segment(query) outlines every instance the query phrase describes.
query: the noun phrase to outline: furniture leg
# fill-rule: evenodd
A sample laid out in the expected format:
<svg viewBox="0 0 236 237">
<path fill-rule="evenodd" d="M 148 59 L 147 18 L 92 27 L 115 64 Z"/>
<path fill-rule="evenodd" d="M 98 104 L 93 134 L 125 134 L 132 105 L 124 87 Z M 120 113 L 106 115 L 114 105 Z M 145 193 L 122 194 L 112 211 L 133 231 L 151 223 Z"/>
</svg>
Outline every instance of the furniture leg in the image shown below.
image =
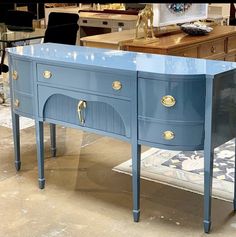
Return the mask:
<svg viewBox="0 0 236 237">
<path fill-rule="evenodd" d="M 136 144 L 132 144 L 132 185 L 133 203 L 133 217 L 135 222 L 137 222 L 139 221 L 140 213 L 140 165 L 141 149 L 141 145 Z"/>
<path fill-rule="evenodd" d="M 50 122 L 50 133 L 51 145 L 51 149 L 50 147 L 51 151 L 51 155 L 52 157 L 56 157 L 56 126 L 55 124 L 51 124 Z"/>
<path fill-rule="evenodd" d="M 15 162 L 15 167 L 17 171 L 19 171 L 21 167 L 20 154 L 20 137 L 19 120 L 19 115 L 13 112 L 12 113 L 12 119 L 13 135 L 14 146 Z"/>
<path fill-rule="evenodd" d="M 235 160 L 234 175 L 234 198 L 233 203 L 234 211 L 236 211 L 236 137 L 235 139 Z"/>
<path fill-rule="evenodd" d="M 212 186 L 213 166 L 213 150 L 210 145 L 212 144 L 207 144 L 204 149 L 204 229 L 205 233 L 209 233 L 211 226 L 211 206 L 212 190 Z"/>
<path fill-rule="evenodd" d="M 38 170 L 38 176 L 39 188 L 42 189 L 45 187 L 44 169 L 44 141 L 43 126 L 43 122 L 39 121 L 35 121 L 36 133 L 37 151 Z"/>
</svg>

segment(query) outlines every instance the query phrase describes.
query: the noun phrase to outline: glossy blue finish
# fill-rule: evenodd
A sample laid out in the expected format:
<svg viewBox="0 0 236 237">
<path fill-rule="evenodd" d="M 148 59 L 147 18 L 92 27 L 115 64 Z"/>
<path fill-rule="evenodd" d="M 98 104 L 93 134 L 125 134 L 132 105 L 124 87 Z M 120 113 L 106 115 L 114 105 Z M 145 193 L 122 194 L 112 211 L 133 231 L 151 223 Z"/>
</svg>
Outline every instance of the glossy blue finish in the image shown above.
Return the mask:
<svg viewBox="0 0 236 237">
<path fill-rule="evenodd" d="M 14 146 L 15 144 L 16 163 L 20 163 L 19 130 L 19 120 L 18 115 L 35 118 L 36 125 L 37 149 L 40 188 L 44 187 L 45 180 L 44 176 L 43 125 L 44 121 L 52 123 L 51 127 L 53 155 L 56 148 L 55 124 L 60 124 L 122 139 L 131 143 L 132 151 L 133 216 L 135 221 L 139 221 L 140 169 L 140 157 L 141 145 L 147 145 L 164 149 L 185 150 L 204 149 L 204 231 L 209 233 L 211 222 L 211 197 L 214 148 L 236 136 L 236 63 L 230 62 L 159 55 L 93 48 L 47 43 L 48 44 L 33 45 L 8 49 L 10 66 L 10 72 L 17 69 L 21 79 L 17 81 L 10 79 L 12 99 L 18 98 L 21 102 L 19 108 L 12 107 Z M 84 125 L 79 121 L 77 108 L 79 100 L 84 100 L 88 103 L 86 108 L 83 112 L 85 120 Z M 166 107 L 162 105 L 161 98 L 166 95 L 172 95 L 177 102 L 173 107 Z M 167 130 L 173 132 L 175 136 L 172 140 L 165 140 L 162 133 Z M 121 90 L 114 90 L 111 85 L 115 81 L 120 81 L 122 85 Z M 52 74 L 51 78 L 45 79 L 42 73 L 48 69 Z"/>
</svg>

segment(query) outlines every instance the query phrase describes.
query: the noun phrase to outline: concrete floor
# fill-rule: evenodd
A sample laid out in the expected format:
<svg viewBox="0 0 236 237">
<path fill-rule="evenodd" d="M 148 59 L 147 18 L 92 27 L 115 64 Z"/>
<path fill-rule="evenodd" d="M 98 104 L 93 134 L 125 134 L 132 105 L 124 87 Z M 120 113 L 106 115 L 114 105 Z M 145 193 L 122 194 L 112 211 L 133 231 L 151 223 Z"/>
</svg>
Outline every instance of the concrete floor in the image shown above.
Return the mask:
<svg viewBox="0 0 236 237">
<path fill-rule="evenodd" d="M 139 223 L 134 223 L 132 219 L 131 176 L 112 171 L 113 167 L 130 158 L 130 145 L 124 142 L 105 137 L 84 133 L 78 130 L 60 127 L 57 133 L 58 155 L 56 159 L 50 158 L 48 125 L 45 130 L 45 166 L 46 186 L 45 190 L 39 190 L 37 184 L 37 167 L 36 158 L 35 135 L 33 127 L 21 130 L 21 144 L 22 168 L 20 172 L 16 173 L 13 161 L 13 147 L 11 129 L 0 127 L 0 237 L 82 237 L 93 236 L 98 237 L 102 236 L 115 237 L 164 237 L 205 236 L 202 228 L 203 200 L 202 196 L 149 181 L 141 181 L 141 218 Z M 213 200 L 213 222 L 210 236 L 236 236 L 236 216 L 232 211 L 232 204 L 225 201 Z"/>
</svg>

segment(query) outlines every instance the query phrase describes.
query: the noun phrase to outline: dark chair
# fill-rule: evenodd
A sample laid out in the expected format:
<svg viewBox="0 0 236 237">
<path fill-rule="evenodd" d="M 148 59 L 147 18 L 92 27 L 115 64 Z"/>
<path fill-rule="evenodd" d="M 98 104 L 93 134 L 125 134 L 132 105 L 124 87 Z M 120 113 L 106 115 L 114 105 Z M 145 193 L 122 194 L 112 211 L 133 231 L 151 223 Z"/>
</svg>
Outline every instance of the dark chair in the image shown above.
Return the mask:
<svg viewBox="0 0 236 237">
<path fill-rule="evenodd" d="M 45 32 L 44 43 L 48 42 L 65 44 L 74 45 L 76 44 L 77 32 L 79 28 L 78 22 L 79 18 L 79 14 L 67 13 L 52 12 L 49 14 L 49 18 L 47 28 Z"/>
<path fill-rule="evenodd" d="M 229 25 L 236 25 L 236 17 L 235 19 L 236 10 L 234 4 L 235 3 L 231 3 L 230 8 L 230 14 L 229 21 Z"/>
<path fill-rule="evenodd" d="M 6 15 L 6 19 L 5 24 L 6 24 L 8 29 L 12 31 L 33 31 L 33 22 L 34 14 L 31 12 L 27 11 L 9 10 Z"/>
</svg>

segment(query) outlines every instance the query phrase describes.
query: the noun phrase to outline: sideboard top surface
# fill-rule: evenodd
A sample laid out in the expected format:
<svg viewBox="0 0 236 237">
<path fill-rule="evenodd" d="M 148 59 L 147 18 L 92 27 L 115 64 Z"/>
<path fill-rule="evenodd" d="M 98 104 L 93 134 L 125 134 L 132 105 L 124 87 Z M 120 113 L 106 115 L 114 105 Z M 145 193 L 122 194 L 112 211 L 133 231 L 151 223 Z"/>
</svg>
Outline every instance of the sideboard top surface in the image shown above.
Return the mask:
<svg viewBox="0 0 236 237">
<path fill-rule="evenodd" d="M 100 69 L 109 70 L 116 69 L 137 72 L 141 75 L 143 74 L 151 73 L 175 75 L 209 75 L 213 76 L 228 71 L 236 69 L 236 63 L 234 62 L 221 61 L 202 59 L 163 55 L 144 53 L 140 53 L 117 50 L 106 49 L 90 47 L 65 45 L 52 43 L 45 43 L 43 44 L 38 44 L 26 46 L 19 46 L 7 49 L 10 54 L 18 56 L 22 56 L 31 60 L 38 60 L 60 62 L 89 67 L 99 67 Z"/>
</svg>

